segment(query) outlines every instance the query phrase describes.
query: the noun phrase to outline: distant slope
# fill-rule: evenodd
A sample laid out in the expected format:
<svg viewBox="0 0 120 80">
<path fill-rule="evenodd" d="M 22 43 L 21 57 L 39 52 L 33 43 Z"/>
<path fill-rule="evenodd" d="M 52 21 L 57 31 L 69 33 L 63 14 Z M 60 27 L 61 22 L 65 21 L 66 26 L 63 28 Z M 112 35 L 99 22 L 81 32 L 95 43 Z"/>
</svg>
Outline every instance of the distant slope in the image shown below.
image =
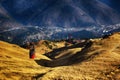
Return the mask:
<svg viewBox="0 0 120 80">
<path fill-rule="evenodd" d="M 51 39 L 53 40 L 57 38 L 58 39 L 65 39 L 69 37 L 69 35 L 73 37 L 74 38 L 78 39 L 94 38 L 103 36 L 103 35 L 111 33 L 116 31 L 120 31 L 120 17 L 118 9 L 117 10 L 113 7 L 108 4 L 102 0 L 62 0 L 33 0 L 35 1 L 27 0 L 1 0 L 0 3 L 0 40 L 6 41 L 12 43 L 20 45 L 23 44 L 28 41 L 37 41 L 43 39 Z M 109 0 L 111 4 L 113 0 Z M 21 25 L 24 24 L 26 25 Z"/>
<path fill-rule="evenodd" d="M 20 33 L 21 33 L 20 29 L 19 32 L 17 31 L 14 32 L 12 31 L 17 30 L 20 28 L 23 28 L 23 25 L 19 23 L 13 18 L 12 18 L 8 12 L 1 4 L 1 1 L 0 4 L 0 40 L 10 42 L 12 42 L 13 38 L 15 38 L 17 34 L 17 37 L 19 34 Z M 9 32 L 10 30 L 11 32 Z M 18 33 L 15 33 L 17 32 L 18 32 Z"/>
<path fill-rule="evenodd" d="M 81 27 L 93 25 L 108 25 L 113 24 L 120 23 L 120 18 L 119 14 L 116 9 L 112 8 L 112 6 L 110 6 L 104 2 L 102 2 L 99 0 L 89 0 L 91 1 L 85 0 L 50 0 L 39 0 L 31 1 L 29 0 L 25 1 L 21 0 L 17 1 L 15 0 L 7 1 L 9 0 L 4 0 L 2 3 L 2 4 L 13 17 L 18 20 L 22 22 L 22 23 L 36 25 L 43 26 L 47 26 L 52 27 L 50 26 L 61 27 Z"/>
<path fill-rule="evenodd" d="M 60 48 L 65 47 L 66 42 L 64 41 L 60 41 L 56 42 L 58 41 L 54 42 L 56 41 L 41 40 L 37 42 L 36 45 L 36 52 L 42 54 L 43 54 L 53 51 L 55 49 L 56 49 Z"/>
<path fill-rule="evenodd" d="M 0 4 L 0 33 L 5 30 L 18 27 L 22 27 L 22 25 L 18 23 L 17 23 L 15 19 L 11 17 L 7 10 L 1 5 L 1 1 Z"/>
</svg>

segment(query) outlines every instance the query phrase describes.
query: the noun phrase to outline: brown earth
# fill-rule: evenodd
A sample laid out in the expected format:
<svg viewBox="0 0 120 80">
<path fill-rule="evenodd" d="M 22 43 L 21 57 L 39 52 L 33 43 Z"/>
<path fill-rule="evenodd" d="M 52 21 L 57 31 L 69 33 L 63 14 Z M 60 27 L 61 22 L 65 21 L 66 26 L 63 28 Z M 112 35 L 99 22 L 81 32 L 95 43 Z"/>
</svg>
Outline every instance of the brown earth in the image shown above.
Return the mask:
<svg viewBox="0 0 120 80">
<path fill-rule="evenodd" d="M 28 50 L 21 48 L 18 46 L 4 42 L 0 41 L 0 52 L 1 50 L 0 57 L 0 79 L 3 80 L 120 80 L 120 33 L 115 33 L 115 34 L 108 37 L 109 38 L 101 39 L 89 40 L 89 41 L 65 47 L 64 43 L 62 41 L 59 45 L 53 46 L 53 43 L 50 43 L 46 45 L 52 44 L 52 46 L 54 47 L 50 48 L 50 51 L 43 46 L 45 45 L 38 45 L 36 46 L 37 54 L 38 57 L 34 60 L 29 59 L 28 54 Z M 41 47 L 43 50 L 47 50 L 49 51 L 44 54 L 38 53 L 41 51 Z"/>
</svg>

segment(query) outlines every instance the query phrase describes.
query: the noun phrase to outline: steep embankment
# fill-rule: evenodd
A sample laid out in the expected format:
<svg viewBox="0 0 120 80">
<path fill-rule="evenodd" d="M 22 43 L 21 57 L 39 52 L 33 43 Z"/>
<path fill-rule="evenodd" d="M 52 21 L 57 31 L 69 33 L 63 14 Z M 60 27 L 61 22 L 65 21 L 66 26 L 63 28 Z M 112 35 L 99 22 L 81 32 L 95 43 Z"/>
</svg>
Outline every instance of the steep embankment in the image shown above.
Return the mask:
<svg viewBox="0 0 120 80">
<path fill-rule="evenodd" d="M 91 80 L 95 80 L 99 79 L 104 80 L 119 80 L 120 78 L 120 33 L 115 33 L 114 35 L 110 36 L 107 38 L 99 40 L 91 41 L 86 44 L 85 48 L 84 48 L 79 52 L 78 52 L 75 54 L 63 59 L 64 60 L 59 59 L 59 58 L 52 61 L 46 61 L 47 66 L 51 66 L 55 67 L 56 66 L 60 66 L 61 64 L 61 67 L 58 67 L 54 69 L 50 72 L 49 72 L 44 75 L 40 77 L 39 78 L 39 79 L 44 80 L 54 80 L 52 79 L 61 80 L 85 80 L 83 79 Z"/>
<path fill-rule="evenodd" d="M 39 73 L 43 73 L 48 72 L 49 68 L 41 67 L 43 66 L 38 66 L 34 60 L 30 60 L 29 57 L 28 50 L 22 48 L 16 45 L 7 43 L 5 42 L 0 41 L 0 80 L 31 80 L 31 78 Z M 41 55 L 41 59 L 43 57 L 45 57 Z"/>
</svg>

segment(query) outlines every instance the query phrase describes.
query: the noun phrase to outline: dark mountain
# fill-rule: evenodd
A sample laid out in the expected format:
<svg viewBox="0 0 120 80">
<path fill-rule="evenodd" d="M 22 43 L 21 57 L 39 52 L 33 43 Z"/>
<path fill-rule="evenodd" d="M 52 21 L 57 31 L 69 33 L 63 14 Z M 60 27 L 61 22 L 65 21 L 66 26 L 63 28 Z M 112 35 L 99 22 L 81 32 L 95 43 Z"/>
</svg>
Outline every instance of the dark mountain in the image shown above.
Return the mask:
<svg viewBox="0 0 120 80">
<path fill-rule="evenodd" d="M 113 32 L 120 31 L 120 11 L 118 7 L 117 8 L 119 2 L 118 0 L 112 1 L 114 0 L 31 0 L 0 0 L 0 40 L 2 40 L 18 44 L 22 44 L 27 41 L 36 41 L 40 39 L 61 39 L 69 37 L 70 34 L 73 38 L 82 38 L 80 39 L 87 38 L 91 38 L 100 37 L 106 34 L 112 33 Z"/>
<path fill-rule="evenodd" d="M 35 1 L 27 0 L 4 0 L 2 3 L 3 6 L 8 10 L 11 15 L 19 21 L 24 23 L 29 24 L 43 26 L 48 26 L 65 27 L 81 27 L 93 25 L 104 25 L 115 24 L 120 22 L 120 16 L 116 9 L 115 9 L 111 7 L 107 4 L 104 4 L 106 3 L 105 0 L 103 4 L 103 2 L 100 2 L 104 0 L 89 0 L 91 1 L 85 0 L 33 0 Z"/>
<path fill-rule="evenodd" d="M 19 33 L 20 35 L 23 31 L 18 30 L 20 31 L 17 30 L 20 29 L 24 26 L 23 25 L 17 22 L 16 21 L 16 20 L 12 18 L 9 14 L 0 3 L 0 40 L 3 40 L 9 42 L 13 42 L 11 41 L 15 39 L 14 38 L 16 35 L 17 37 Z M 14 33 L 14 31 L 15 31 L 15 32 Z"/>
<path fill-rule="evenodd" d="M 10 16 L 7 10 L 0 4 L 0 32 L 2 32 L 2 31 L 14 28 L 21 27 L 23 25 L 21 24 L 16 22 L 16 20 Z"/>
</svg>

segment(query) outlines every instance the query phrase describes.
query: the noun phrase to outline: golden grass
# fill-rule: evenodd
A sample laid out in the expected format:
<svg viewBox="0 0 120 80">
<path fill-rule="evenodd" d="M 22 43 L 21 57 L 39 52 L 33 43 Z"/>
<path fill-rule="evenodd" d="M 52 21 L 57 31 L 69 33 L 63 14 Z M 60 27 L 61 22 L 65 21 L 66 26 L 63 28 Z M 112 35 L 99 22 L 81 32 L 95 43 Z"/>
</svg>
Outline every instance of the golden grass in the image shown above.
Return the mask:
<svg viewBox="0 0 120 80">
<path fill-rule="evenodd" d="M 44 73 L 50 69 L 48 68 L 47 68 L 37 65 L 37 63 L 33 60 L 29 59 L 29 57 L 28 50 L 22 48 L 16 45 L 7 43 L 2 41 L 0 41 L 0 46 L 1 44 L 0 49 L 0 80 L 31 80 L 31 76 L 32 77 L 39 73 Z M 41 57 L 43 57 L 42 54 Z"/>
<path fill-rule="evenodd" d="M 80 52 L 76 53 L 76 54 L 69 58 L 67 58 L 63 60 L 62 61 L 58 59 L 53 61 L 53 62 L 49 63 L 52 67 L 52 63 L 53 63 L 54 66 L 59 66 L 56 68 L 52 71 L 47 73 L 47 74 L 42 77 L 41 76 L 41 80 L 73 80 L 119 80 L 120 78 L 120 34 L 118 33 L 116 33 L 108 38 L 100 40 L 94 41 L 93 40 L 93 44 L 88 48 L 84 49 Z M 66 64 L 69 64 L 70 62 L 71 64 L 66 66 Z M 61 65 L 63 66 L 59 67 Z"/>
<path fill-rule="evenodd" d="M 91 41 L 93 42 L 87 42 L 89 43 L 85 46 L 83 47 L 77 46 L 80 44 L 76 45 L 72 45 L 64 48 L 65 44 L 64 42 L 58 43 L 48 43 L 53 46 L 52 47 L 51 49 L 47 46 L 41 43 L 36 47 L 37 53 L 36 52 L 37 59 L 33 60 L 29 59 L 28 52 L 28 50 L 18 47 L 20 46 L 15 45 L 0 41 L 0 52 L 1 50 L 0 57 L 0 79 L 3 80 L 36 80 L 34 79 L 41 80 L 120 80 L 120 33 L 115 33 L 115 34 L 105 39 L 96 39 Z M 44 50 L 51 51 L 54 53 L 56 53 L 59 55 L 54 55 L 55 59 L 51 59 L 41 54 L 45 54 L 44 53 Z M 58 49 L 58 51 L 55 51 L 53 50 L 57 48 L 62 48 L 63 49 Z M 40 53 L 41 50 L 43 50 L 43 52 Z"/>
</svg>

